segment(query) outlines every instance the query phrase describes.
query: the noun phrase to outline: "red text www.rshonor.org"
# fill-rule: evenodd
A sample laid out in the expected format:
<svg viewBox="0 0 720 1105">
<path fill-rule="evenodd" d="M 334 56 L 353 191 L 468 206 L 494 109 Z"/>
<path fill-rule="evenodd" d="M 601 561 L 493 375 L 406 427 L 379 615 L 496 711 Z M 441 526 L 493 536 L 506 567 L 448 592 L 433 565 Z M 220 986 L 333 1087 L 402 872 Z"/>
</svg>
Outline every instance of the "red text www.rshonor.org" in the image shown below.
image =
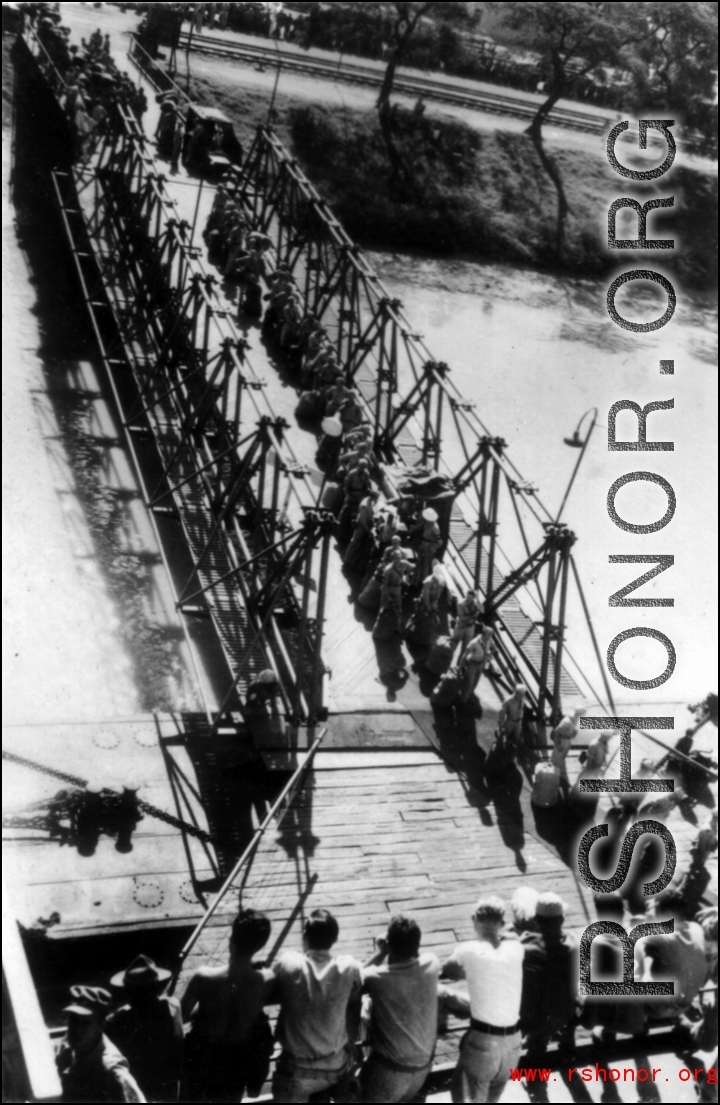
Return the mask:
<svg viewBox="0 0 720 1105">
<path fill-rule="evenodd" d="M 640 1082 L 670 1080 L 663 1073 L 662 1068 L 626 1067 L 602 1067 L 596 1063 L 593 1067 L 577 1068 L 568 1068 L 566 1080 L 570 1083 L 573 1079 L 585 1082 Z M 676 1078 L 682 1082 L 706 1083 L 710 1085 L 717 1085 L 718 1069 L 701 1067 L 692 1069 L 682 1068 L 677 1072 Z M 551 1068 L 511 1068 L 509 1072 L 511 1081 L 543 1082 L 556 1081 Z"/>
</svg>

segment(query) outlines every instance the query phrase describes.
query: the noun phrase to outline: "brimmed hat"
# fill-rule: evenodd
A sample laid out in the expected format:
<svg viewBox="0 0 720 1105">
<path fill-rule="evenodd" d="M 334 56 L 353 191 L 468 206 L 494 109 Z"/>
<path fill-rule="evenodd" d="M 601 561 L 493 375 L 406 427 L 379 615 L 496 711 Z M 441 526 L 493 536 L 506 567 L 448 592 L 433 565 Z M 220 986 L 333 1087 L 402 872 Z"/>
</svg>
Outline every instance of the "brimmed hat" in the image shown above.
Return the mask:
<svg viewBox="0 0 720 1105">
<path fill-rule="evenodd" d="M 111 977 L 111 983 L 114 987 L 133 990 L 164 984 L 171 976 L 171 972 L 167 969 L 159 968 L 149 956 L 139 955 L 126 970 Z"/>
<path fill-rule="evenodd" d="M 422 512 L 422 517 L 427 521 L 437 521 L 438 517 L 437 513 L 434 509 L 430 507 L 426 507 Z"/>
<path fill-rule="evenodd" d="M 109 992 L 99 987 L 90 987 L 77 985 L 70 988 L 71 1003 L 63 1009 L 63 1012 L 89 1017 L 98 1014 L 105 1015 L 112 1003 L 112 998 Z"/>
<path fill-rule="evenodd" d="M 556 893 L 548 891 L 540 894 L 537 900 L 535 913 L 536 917 L 549 918 L 564 917 L 565 909 L 563 900 Z"/>
</svg>

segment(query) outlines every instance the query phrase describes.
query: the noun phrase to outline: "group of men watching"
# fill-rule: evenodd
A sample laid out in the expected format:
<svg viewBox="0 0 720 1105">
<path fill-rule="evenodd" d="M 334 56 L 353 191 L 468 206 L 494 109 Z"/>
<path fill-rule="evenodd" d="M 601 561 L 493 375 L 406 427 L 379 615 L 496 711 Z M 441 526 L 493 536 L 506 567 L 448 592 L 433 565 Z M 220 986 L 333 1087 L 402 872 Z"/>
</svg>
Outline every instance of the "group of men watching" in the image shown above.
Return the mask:
<svg viewBox="0 0 720 1105">
<path fill-rule="evenodd" d="M 332 953 L 339 936 L 338 922 L 327 909 L 314 910 L 304 924 L 302 950 L 282 951 L 268 967 L 253 962 L 271 935 L 270 919 L 254 909 L 242 909 L 231 926 L 228 961 L 220 967 L 201 967 L 189 979 L 181 1001 L 162 995 L 170 974 L 143 955 L 110 981 L 122 994 L 122 1004 L 111 1013 L 111 994 L 96 987 L 73 987 L 68 1013 L 68 1033 L 57 1058 L 67 1102 L 145 1101 L 230 1102 L 257 1095 L 267 1077 L 276 1040 L 280 1047 L 271 1079 L 274 1102 L 300 1102 L 329 1089 L 335 1101 L 396 1102 L 412 1100 L 422 1091 L 433 1063 L 439 1026 L 445 1026 L 448 1012 L 469 1019 L 450 1084 L 453 1102 L 497 1102 L 513 1068 L 518 1067 L 525 1040 L 526 1065 L 547 1065 L 548 1043 L 557 1038 L 567 1058 L 572 1056 L 578 1023 L 594 1030 L 598 1045 L 611 1044 L 617 1032 L 641 1036 L 651 1020 L 669 1016 L 687 1019 L 707 978 L 717 980 L 717 910 L 713 936 L 687 917 L 682 894 L 670 889 L 658 900 L 657 915 L 675 917 L 675 933 L 649 938 L 635 945 L 636 979 L 673 978 L 676 990 L 672 999 L 578 998 L 577 941 L 564 928 L 565 906 L 558 894 L 521 888 L 512 899 L 512 924 L 507 923 L 505 903 L 494 894 L 481 898 L 471 914 L 474 937 L 458 945 L 442 965 L 434 953 L 421 951 L 421 930 L 413 918 L 395 915 L 364 965 L 350 956 Z M 594 980 L 622 976 L 622 951 L 616 938 L 600 935 L 592 945 Z M 631 925 L 618 895 L 599 895 L 597 917 Z M 273 1038 L 265 1009 L 268 1005 L 279 1009 Z"/>
</svg>

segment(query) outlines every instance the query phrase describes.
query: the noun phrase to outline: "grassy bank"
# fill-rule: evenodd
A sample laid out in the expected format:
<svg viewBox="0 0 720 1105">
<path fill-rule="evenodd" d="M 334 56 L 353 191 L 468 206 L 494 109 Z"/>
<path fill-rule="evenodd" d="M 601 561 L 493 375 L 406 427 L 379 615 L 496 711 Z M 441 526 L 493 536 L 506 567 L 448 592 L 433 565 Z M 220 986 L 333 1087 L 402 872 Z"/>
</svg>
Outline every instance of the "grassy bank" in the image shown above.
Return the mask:
<svg viewBox="0 0 720 1105">
<path fill-rule="evenodd" d="M 601 275 L 622 264 L 649 263 L 658 255 L 609 253 L 603 246 L 604 220 L 610 198 L 628 194 L 642 201 L 657 195 L 675 195 L 675 208 L 650 214 L 647 233 L 676 238 L 676 253 L 662 256 L 682 286 L 708 292 L 715 289 L 717 178 L 709 172 L 674 166 L 671 177 L 645 186 L 617 179 L 617 188 L 608 178 L 606 161 L 598 140 L 598 154 L 577 148 L 550 147 L 563 179 L 570 206 L 563 250 L 558 258 L 555 246 L 557 195 L 528 137 L 520 133 L 481 133 L 447 116 L 415 116 L 400 109 L 396 114 L 397 144 L 412 178 L 412 188 L 401 193 L 391 185 L 387 156 L 374 113 L 292 101 L 279 96 L 272 123 L 283 140 L 354 239 L 364 246 L 501 260 L 584 276 Z M 251 141 L 256 124 L 267 120 L 267 96 L 223 83 L 197 80 L 194 94 L 225 109 L 233 118 L 244 145 Z"/>
</svg>

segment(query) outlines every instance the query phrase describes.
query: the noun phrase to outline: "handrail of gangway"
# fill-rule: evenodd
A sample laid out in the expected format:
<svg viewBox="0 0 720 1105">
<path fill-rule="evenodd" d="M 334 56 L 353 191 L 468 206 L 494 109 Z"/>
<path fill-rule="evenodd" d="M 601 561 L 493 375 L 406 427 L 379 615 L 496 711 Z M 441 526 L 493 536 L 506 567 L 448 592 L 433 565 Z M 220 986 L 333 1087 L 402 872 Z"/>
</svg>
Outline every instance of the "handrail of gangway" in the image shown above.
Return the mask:
<svg viewBox="0 0 720 1105">
<path fill-rule="evenodd" d="M 274 803 L 243 853 L 224 882 L 213 902 L 207 910 L 179 954 L 179 960 L 169 987 L 169 993 L 173 992 L 184 964 L 193 947 L 235 882 L 241 870 L 249 863 L 265 833 L 288 798 L 301 782 L 312 763 L 316 753 L 327 733 L 325 726 L 308 750 L 305 760 L 296 770 Z"/>
</svg>

